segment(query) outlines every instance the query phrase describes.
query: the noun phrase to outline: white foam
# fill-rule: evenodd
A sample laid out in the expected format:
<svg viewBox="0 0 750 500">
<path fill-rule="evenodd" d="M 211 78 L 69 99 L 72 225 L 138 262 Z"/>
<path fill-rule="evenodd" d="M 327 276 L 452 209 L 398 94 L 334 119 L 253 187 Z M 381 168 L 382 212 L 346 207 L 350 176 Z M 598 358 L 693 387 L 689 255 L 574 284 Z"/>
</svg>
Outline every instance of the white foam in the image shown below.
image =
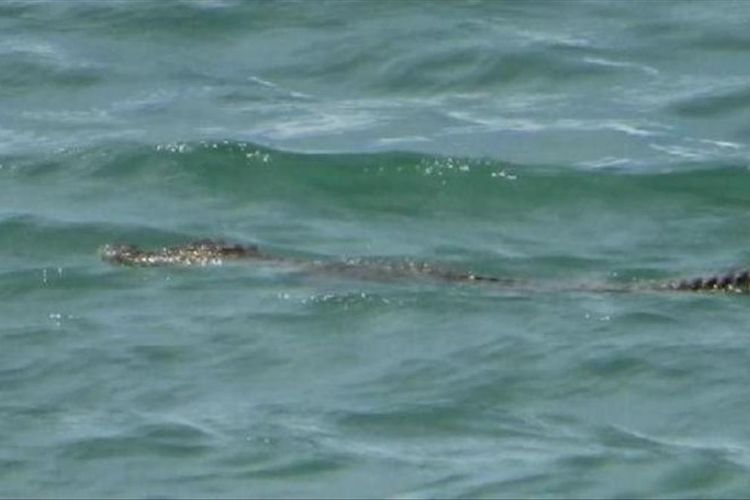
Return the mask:
<svg viewBox="0 0 750 500">
<path fill-rule="evenodd" d="M 622 68 L 629 68 L 639 70 L 650 75 L 659 75 L 659 70 L 651 66 L 634 63 L 623 61 L 617 61 L 603 58 L 591 57 L 584 57 L 583 61 L 590 64 L 602 66 Z"/>
</svg>

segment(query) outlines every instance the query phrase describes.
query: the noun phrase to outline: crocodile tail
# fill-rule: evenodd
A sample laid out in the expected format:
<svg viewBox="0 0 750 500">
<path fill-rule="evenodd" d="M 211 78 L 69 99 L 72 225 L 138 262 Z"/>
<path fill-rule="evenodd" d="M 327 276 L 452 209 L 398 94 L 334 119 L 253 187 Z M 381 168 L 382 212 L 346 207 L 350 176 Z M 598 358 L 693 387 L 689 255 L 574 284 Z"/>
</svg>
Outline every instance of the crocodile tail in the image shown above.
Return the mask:
<svg viewBox="0 0 750 500">
<path fill-rule="evenodd" d="M 687 280 L 683 280 L 673 284 L 670 288 L 678 290 L 691 291 L 728 291 L 742 293 L 750 292 L 750 271 L 746 270 L 736 272 L 732 272 L 722 275 L 714 276 L 707 278 L 698 278 Z"/>
</svg>

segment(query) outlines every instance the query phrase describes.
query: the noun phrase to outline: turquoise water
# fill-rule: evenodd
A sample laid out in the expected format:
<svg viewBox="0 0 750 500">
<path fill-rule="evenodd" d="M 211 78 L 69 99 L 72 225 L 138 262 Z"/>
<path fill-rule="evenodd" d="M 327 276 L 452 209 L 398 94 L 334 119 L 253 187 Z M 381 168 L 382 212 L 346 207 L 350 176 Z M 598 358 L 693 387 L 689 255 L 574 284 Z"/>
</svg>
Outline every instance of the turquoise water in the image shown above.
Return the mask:
<svg viewBox="0 0 750 500">
<path fill-rule="evenodd" d="M 0 2 L 0 497 L 744 497 L 750 489 L 749 304 L 747 296 L 661 292 L 601 293 L 585 289 L 705 275 L 747 266 L 750 177 L 749 3 L 743 2 L 273 2 L 227 1 L 58 2 Z M 203 238 L 254 244 L 273 254 L 313 259 L 376 257 L 395 262 L 419 262 L 531 283 L 522 287 L 486 286 L 404 277 L 353 276 L 241 264 L 204 268 L 117 268 L 100 261 L 95 251 L 106 242 L 127 242 L 151 248 Z M 559 291 L 570 283 L 582 291 Z"/>
</svg>

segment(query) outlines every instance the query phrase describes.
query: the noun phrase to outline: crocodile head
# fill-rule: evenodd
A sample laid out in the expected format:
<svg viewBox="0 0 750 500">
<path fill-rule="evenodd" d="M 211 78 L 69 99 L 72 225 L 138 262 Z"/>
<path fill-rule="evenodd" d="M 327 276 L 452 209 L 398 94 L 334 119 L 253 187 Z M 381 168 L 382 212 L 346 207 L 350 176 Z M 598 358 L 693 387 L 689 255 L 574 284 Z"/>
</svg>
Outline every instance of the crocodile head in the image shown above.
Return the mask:
<svg viewBox="0 0 750 500">
<path fill-rule="evenodd" d="M 131 245 L 124 245 L 108 244 L 100 247 L 98 254 L 103 260 L 115 264 L 135 266 L 190 265 L 211 265 L 220 264 L 228 260 L 253 259 L 260 259 L 265 258 L 255 245 L 242 245 L 236 244 L 232 245 L 210 240 L 202 240 L 181 246 L 167 247 L 152 251 L 144 250 Z"/>
<path fill-rule="evenodd" d="M 113 263 L 126 265 L 135 262 L 139 255 L 143 253 L 140 249 L 132 245 L 109 244 L 105 244 L 98 249 L 98 254 L 101 259 Z"/>
</svg>

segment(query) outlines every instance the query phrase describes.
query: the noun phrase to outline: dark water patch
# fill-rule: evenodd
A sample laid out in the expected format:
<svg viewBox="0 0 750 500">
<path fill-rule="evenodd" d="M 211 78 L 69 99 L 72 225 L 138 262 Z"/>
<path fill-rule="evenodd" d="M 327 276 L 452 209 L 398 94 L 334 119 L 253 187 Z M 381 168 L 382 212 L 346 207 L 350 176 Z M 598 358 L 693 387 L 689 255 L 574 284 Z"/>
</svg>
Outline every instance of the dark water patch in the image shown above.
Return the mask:
<svg viewBox="0 0 750 500">
<path fill-rule="evenodd" d="M 597 356 L 593 359 L 588 360 L 584 362 L 585 370 L 589 372 L 589 376 L 597 378 L 601 377 L 613 378 L 611 377 L 624 378 L 630 378 L 646 371 L 650 371 L 651 367 L 641 359 L 633 357 L 618 355 L 612 355 L 607 357 Z"/>
<path fill-rule="evenodd" d="M 635 311 L 626 313 L 621 316 L 622 321 L 629 322 L 631 321 L 635 324 L 646 324 L 655 327 L 660 327 L 665 328 L 674 327 L 680 325 L 679 319 L 675 318 L 672 311 L 655 311 L 644 310 L 640 311 Z"/>
<path fill-rule="evenodd" d="M 155 345 L 135 345 L 130 350 L 131 355 L 141 365 L 139 369 L 143 369 L 151 365 L 157 365 L 162 367 L 171 364 L 175 365 L 184 362 L 191 362 L 192 353 L 183 346 L 175 345 Z"/>
<path fill-rule="evenodd" d="M 62 456 L 77 460 L 84 460 L 121 459 L 134 456 L 161 456 L 180 457 L 193 456 L 210 451 L 214 446 L 212 436 L 202 430 L 187 424 L 171 423 L 167 424 L 155 424 L 140 426 L 122 435 L 82 438 L 67 444 L 61 451 Z"/>
<path fill-rule="evenodd" d="M 223 31 L 243 28 L 249 16 L 238 16 L 233 9 L 223 8 L 217 3 L 213 9 L 208 3 L 203 9 L 200 2 L 180 1 L 179 5 L 141 4 L 134 9 L 117 2 L 105 5 L 95 1 L 81 1 L 69 3 L 63 3 L 52 1 L 43 1 L 30 4 L 23 8 L 17 7 L 12 9 L 10 13 L 26 25 L 27 29 L 34 30 L 45 26 L 49 32 L 50 20 L 62 18 L 70 22 L 55 25 L 54 31 L 59 33 L 81 30 L 92 30 L 112 34 L 125 35 L 144 34 L 149 37 L 162 36 L 164 32 L 182 36 L 220 37 Z M 5 7 L 10 10 L 13 5 Z"/>
<path fill-rule="evenodd" d="M 24 14 L 34 9 L 36 7 L 32 3 L 16 1 L 9 1 L 0 4 L 0 15 L 3 17 L 14 18 Z"/>
<path fill-rule="evenodd" d="M 734 32 L 720 32 L 718 30 L 708 33 L 699 34 L 689 46 L 695 50 L 723 52 L 736 52 L 742 54 L 750 49 L 750 37 L 740 33 Z"/>
<path fill-rule="evenodd" d="M 32 345 L 41 345 L 47 343 L 55 337 L 59 337 L 60 333 L 57 329 L 48 327 L 32 326 L 27 324 L 23 326 L 8 326 L 4 331 L 2 335 L 3 340 L 10 345 L 17 342 L 19 346 L 25 344 Z"/>
<path fill-rule="evenodd" d="M 728 465 L 734 463 L 734 454 L 731 449 L 719 446 L 706 445 L 688 440 L 683 441 L 666 438 L 657 438 L 632 431 L 628 429 L 608 426 L 597 430 L 597 442 L 605 445 L 609 448 L 622 451 L 631 450 L 642 456 L 681 457 L 692 457 L 702 459 L 707 459 L 717 465 L 723 462 Z"/>
<path fill-rule="evenodd" d="M 477 401 L 468 395 L 460 401 L 415 402 L 385 411 L 352 411 L 338 414 L 336 418 L 336 425 L 349 434 L 358 435 L 368 440 L 374 435 L 384 440 L 419 442 L 430 442 L 433 438 L 438 440 L 459 434 L 469 436 L 473 439 L 483 439 L 513 442 L 517 440 L 547 439 L 549 430 L 545 425 L 519 416 L 507 410 L 510 406 L 496 401 L 492 403 Z"/>
<path fill-rule="evenodd" d="M 700 95 L 685 99 L 671 106 L 673 110 L 682 115 L 691 118 L 709 118 L 747 112 L 750 107 L 750 88 L 742 88 L 734 90 L 705 95 Z"/>
<path fill-rule="evenodd" d="M 22 460 L 9 458 L 8 459 L 0 458 L 0 477 L 8 476 L 18 472 L 28 465 L 26 462 Z"/>
<path fill-rule="evenodd" d="M 4 59 L 2 66 L 3 70 L 0 76 L 0 95 L 11 96 L 26 93 L 38 88 L 38 82 L 43 82 L 51 88 L 63 88 L 80 89 L 95 85 L 102 81 L 102 75 L 99 69 L 77 66 L 67 66 L 51 61 L 45 61 L 37 56 L 30 56 L 14 55 L 13 57 Z"/>
<path fill-rule="evenodd" d="M 296 480 L 303 480 L 307 476 L 327 475 L 346 468 L 349 464 L 351 458 L 343 456 L 339 457 L 332 456 L 328 457 L 324 456 L 317 457 L 305 458 L 301 457 L 289 463 L 283 464 L 268 464 L 261 467 L 256 470 L 248 471 L 238 474 L 238 477 L 246 478 L 279 479 L 292 478 Z"/>
<path fill-rule="evenodd" d="M 731 451 L 718 449 L 698 449 L 687 449 L 675 461 L 677 463 L 665 470 L 660 478 L 665 493 L 677 497 L 696 494 L 694 492 L 719 492 L 720 496 L 733 497 L 747 485 L 746 475 L 747 467 L 737 463 Z"/>
<path fill-rule="evenodd" d="M 17 361 L 16 366 L 5 366 L 0 372 L 0 383 L 7 388 L 13 387 L 17 387 L 19 383 L 32 380 L 37 380 L 45 371 L 44 366 L 40 364 L 38 359 L 33 360 L 29 360 L 19 363 Z"/>
</svg>

